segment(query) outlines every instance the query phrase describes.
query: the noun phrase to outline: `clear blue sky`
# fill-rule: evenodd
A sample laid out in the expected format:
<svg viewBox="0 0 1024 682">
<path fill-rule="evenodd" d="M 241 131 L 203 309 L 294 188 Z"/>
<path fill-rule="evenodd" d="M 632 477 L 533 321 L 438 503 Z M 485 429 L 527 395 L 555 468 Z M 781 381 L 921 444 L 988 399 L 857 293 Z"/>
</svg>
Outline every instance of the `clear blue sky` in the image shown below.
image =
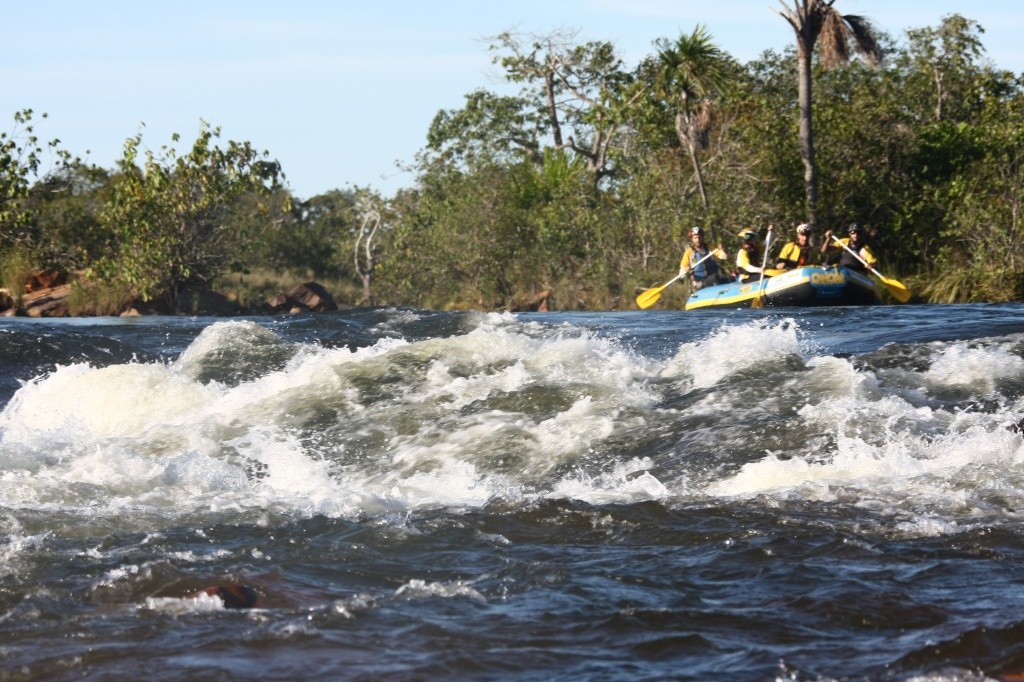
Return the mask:
<svg viewBox="0 0 1024 682">
<path fill-rule="evenodd" d="M 248 140 L 282 162 L 290 189 L 300 198 L 351 185 L 370 186 L 388 195 L 413 181 L 394 164 L 411 161 L 424 144 L 427 128 L 438 110 L 461 107 L 464 95 L 480 87 L 498 89 L 497 71 L 491 64 L 485 38 L 509 29 L 541 35 L 558 30 L 577 31 L 579 41 L 606 40 L 614 42 L 630 67 L 652 52 L 655 38 L 673 38 L 703 23 L 719 45 L 742 62 L 755 58 L 765 49 L 782 50 L 792 42 L 791 28 L 772 10 L 780 8 L 778 0 L 521 0 L 500 3 L 477 0 L 274 1 L 178 0 L 167 2 L 56 0 L 0 0 L 0 130 L 12 131 L 12 113 L 27 107 L 50 115 L 35 128 L 41 139 L 60 138 L 65 149 L 112 169 L 126 139 L 142 129 L 144 145 L 157 150 L 177 132 L 190 144 L 202 119 L 221 127 L 224 139 Z M 938 25 L 942 17 L 955 12 L 981 23 L 988 57 L 1000 68 L 1024 72 L 1024 14 L 1017 0 L 983 0 L 971 3 L 942 0 L 837 0 L 842 12 L 864 15 L 889 34 L 902 40 L 906 28 Z"/>
</svg>

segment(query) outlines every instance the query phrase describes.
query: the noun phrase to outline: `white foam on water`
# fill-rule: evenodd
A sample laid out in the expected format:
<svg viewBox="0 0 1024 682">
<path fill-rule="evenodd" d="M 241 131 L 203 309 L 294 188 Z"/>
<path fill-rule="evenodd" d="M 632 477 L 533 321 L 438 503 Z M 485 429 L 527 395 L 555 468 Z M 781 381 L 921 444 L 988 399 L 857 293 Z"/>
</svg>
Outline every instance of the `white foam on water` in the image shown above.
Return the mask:
<svg viewBox="0 0 1024 682">
<path fill-rule="evenodd" d="M 422 319 L 422 315 L 412 310 L 389 308 L 387 311 L 387 318 L 373 327 L 372 331 L 378 334 L 388 334 L 395 333 L 399 325 L 414 322 Z"/>
<path fill-rule="evenodd" d="M 132 435 L 152 424 L 181 424 L 193 417 L 197 406 L 207 403 L 213 395 L 213 389 L 176 374 L 169 367 L 159 364 L 132 364 L 95 368 L 85 364 L 58 367 L 53 373 L 29 382 L 16 392 L 10 402 L 0 414 L 0 423 L 5 441 L 32 440 L 34 433 L 49 437 L 59 433 L 72 440 Z"/>
<path fill-rule="evenodd" d="M 938 348 L 928 370 L 922 374 L 926 385 L 965 387 L 983 395 L 994 393 L 999 379 L 1024 377 L 1024 359 L 1005 348 L 997 346 L 974 347 L 958 343 Z"/>
<path fill-rule="evenodd" d="M 147 597 L 142 608 L 146 610 L 174 616 L 182 616 L 192 614 L 218 612 L 227 610 L 220 598 L 203 593 L 199 593 L 194 597 L 179 598 L 167 597 Z"/>
<path fill-rule="evenodd" d="M 261 465 L 258 484 L 250 485 L 253 497 L 266 507 L 297 510 L 305 514 L 322 514 L 330 516 L 341 516 L 354 514 L 371 504 L 364 496 L 346 487 L 333 476 L 334 467 L 329 460 L 310 455 L 297 438 L 278 429 L 257 426 L 243 436 L 224 443 L 249 461 Z"/>
<path fill-rule="evenodd" d="M 401 509 L 441 507 L 480 507 L 498 495 L 507 496 L 516 487 L 499 476 L 480 474 L 472 464 L 452 459 L 440 463 L 432 471 L 417 471 L 408 475 L 388 476 L 374 481 L 373 486 L 381 500 L 387 500 L 390 509 Z"/>
<path fill-rule="evenodd" d="M 23 569 L 21 565 L 22 557 L 39 549 L 49 537 L 49 532 L 33 536 L 18 534 L 6 534 L 0 542 L 0 577 L 17 574 Z"/>
<path fill-rule="evenodd" d="M 1024 451 L 1019 436 L 979 429 L 967 434 L 958 434 L 929 442 L 924 440 L 872 444 L 856 438 L 840 438 L 837 452 L 826 460 L 808 457 L 781 458 L 776 452 L 743 466 L 738 472 L 710 485 L 705 493 L 713 496 L 751 498 L 763 495 L 826 502 L 854 498 L 860 504 L 895 513 L 924 514 L 920 518 L 901 522 L 906 529 L 921 523 L 922 529 L 945 533 L 955 522 L 971 522 L 987 513 L 989 491 L 998 491 L 1000 496 L 1009 498 L 1010 512 L 1024 501 L 1021 474 L 1013 472 L 1024 459 Z M 938 514 L 941 522 L 929 517 L 931 513 Z M 1008 485 L 1007 475 L 1012 476 L 1013 483 Z"/>
<path fill-rule="evenodd" d="M 201 331 L 174 363 L 175 370 L 190 377 L 209 358 L 227 358 L 232 359 L 249 354 L 265 353 L 275 348 L 283 348 L 287 345 L 272 331 L 250 320 L 229 320 L 214 324 Z"/>
<path fill-rule="evenodd" d="M 443 506 L 480 506 L 497 496 L 515 498 L 558 465 L 581 456 L 616 432 L 622 408 L 641 409 L 658 398 L 648 386 L 648 364 L 609 342 L 570 328 L 554 331 L 535 324 L 520 325 L 510 315 L 487 315 L 467 334 L 413 343 L 391 337 L 357 351 L 304 345 L 286 349 L 289 357 L 280 368 L 230 386 L 200 378 L 208 361 L 237 353 L 258 359 L 260 349 L 280 350 L 281 340 L 250 322 L 219 322 L 204 330 L 174 363 L 132 363 L 99 368 L 84 364 L 61 367 L 24 385 L 0 413 L 0 507 L 58 507 L 90 516 L 132 519 L 197 514 L 270 510 L 285 513 L 347 516 Z M 512 401 L 490 410 L 476 404 L 505 395 Z M 535 390 L 540 408 L 516 396 Z"/>
<path fill-rule="evenodd" d="M 669 489 L 658 479 L 647 471 L 655 465 L 649 458 L 634 458 L 615 467 L 612 471 L 594 476 L 581 471 L 568 476 L 557 482 L 547 497 L 554 499 L 571 499 L 580 500 L 593 504 L 628 503 L 665 499 L 669 497 Z"/>
<path fill-rule="evenodd" d="M 418 353 L 429 366 L 420 389 L 408 396 L 404 408 L 419 404 L 437 419 L 422 418 L 416 432 L 391 437 L 392 466 L 371 482 L 378 497 L 407 504 L 417 499 L 421 505 L 480 505 L 497 496 L 515 500 L 557 466 L 589 453 L 591 448 L 616 433 L 623 407 L 644 407 L 657 398 L 646 385 L 646 366 L 609 342 L 573 332 L 551 336 L 527 335 L 508 323 L 508 316 L 489 316 L 494 325 L 484 325 L 463 336 L 450 339 L 435 339 L 402 351 Z M 552 414 L 506 409 L 462 410 L 473 403 L 502 395 L 527 393 L 533 389 L 547 395 L 558 393 L 559 410 Z"/>
<path fill-rule="evenodd" d="M 156 516 L 175 522 L 183 515 L 273 513 L 354 517 L 364 514 L 400 514 L 413 509 L 480 507 L 495 499 L 573 498 L 596 503 L 681 499 L 697 495 L 743 498 L 762 496 L 818 500 L 853 499 L 858 503 L 906 509 L 915 504 L 931 511 L 898 521 L 925 532 L 943 527 L 941 521 L 983 513 L 988 499 L 1001 495 L 1024 506 L 1024 475 L 1015 472 L 1022 456 L 1020 436 L 1005 428 L 1024 407 L 1013 403 L 996 413 L 945 412 L 928 394 L 942 387 L 997 397 L 1001 386 L 1024 377 L 1024 362 L 1012 350 L 1013 341 L 933 344 L 928 370 L 876 375 L 851 359 L 817 356 L 800 338 L 793 320 L 760 320 L 722 326 L 700 341 L 682 344 L 669 362 L 657 362 L 631 354 L 618 343 L 569 326 L 554 328 L 496 313 L 476 316 L 476 326 L 459 335 L 413 342 L 388 337 L 369 347 L 329 349 L 312 344 L 286 346 L 273 332 L 249 322 L 219 322 L 207 328 L 174 363 L 134 363 L 98 368 L 85 364 L 64 366 L 24 384 L 0 414 L 0 507 L 56 509 L 148 527 Z M 675 413 L 704 429 L 732 428 L 728 448 L 743 447 L 743 420 L 753 416 L 792 422 L 794 441 L 771 452 L 742 452 L 743 466 L 721 461 L 704 471 L 636 457 L 627 444 L 616 464 L 617 441 Z M 261 349 L 280 354 L 272 368 L 229 385 L 201 378 L 210 360 L 237 353 L 258 365 Z M 773 380 L 768 398 L 756 374 L 769 360 L 800 357 L 800 372 Z M 719 386 L 678 408 L 659 408 L 663 397 Z M 710 439 L 699 446 L 713 453 Z"/>
<path fill-rule="evenodd" d="M 786 451 L 769 452 L 706 486 L 705 495 L 750 499 L 763 496 L 821 501 L 850 500 L 891 514 L 902 531 L 911 534 L 946 533 L 964 523 L 972 523 L 999 506 L 998 514 L 1013 514 L 1024 502 L 1024 472 L 1019 471 L 1024 455 L 1022 436 L 1007 427 L 1021 411 L 1015 403 L 995 412 L 951 412 L 930 405 L 912 389 L 905 393 L 883 386 L 870 371 L 855 369 L 851 361 L 835 358 L 817 358 L 810 361 L 811 373 L 805 380 L 820 399 L 797 410 L 801 432 L 830 434 L 833 445 L 820 452 L 799 441 Z M 994 380 L 1024 376 L 1024 363 L 996 343 L 987 348 L 954 343 L 936 353 L 929 369 L 919 374 L 931 386 L 966 386 L 983 396 L 995 390 Z"/>
<path fill-rule="evenodd" d="M 740 325 L 723 325 L 705 339 L 682 344 L 674 357 L 665 367 L 664 376 L 680 380 L 689 388 L 709 388 L 738 371 L 758 366 L 772 356 L 802 353 L 797 324 L 789 319 L 779 320 L 759 320 Z"/>
<path fill-rule="evenodd" d="M 487 604 L 487 599 L 483 594 L 463 581 L 445 582 L 429 582 L 419 579 L 414 579 L 399 587 L 395 592 L 395 598 L 410 599 L 441 598 L 447 599 L 456 598 L 466 598 L 479 604 Z"/>
</svg>

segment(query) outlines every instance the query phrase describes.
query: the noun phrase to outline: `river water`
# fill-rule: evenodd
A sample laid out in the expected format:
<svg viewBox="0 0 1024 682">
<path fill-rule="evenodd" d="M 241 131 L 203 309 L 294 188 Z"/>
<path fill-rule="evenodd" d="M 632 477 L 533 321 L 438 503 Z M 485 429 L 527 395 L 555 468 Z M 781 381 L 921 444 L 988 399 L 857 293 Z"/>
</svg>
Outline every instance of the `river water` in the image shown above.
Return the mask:
<svg viewBox="0 0 1024 682">
<path fill-rule="evenodd" d="M 0 679 L 700 680 L 1004 680 L 1024 669 L 1024 447 L 1017 425 L 1024 415 L 1024 305 L 972 305 L 730 311 L 492 314 L 376 309 L 283 318 L 0 319 Z M 259 597 L 253 608 L 228 608 L 204 588 L 239 585 Z"/>
</svg>

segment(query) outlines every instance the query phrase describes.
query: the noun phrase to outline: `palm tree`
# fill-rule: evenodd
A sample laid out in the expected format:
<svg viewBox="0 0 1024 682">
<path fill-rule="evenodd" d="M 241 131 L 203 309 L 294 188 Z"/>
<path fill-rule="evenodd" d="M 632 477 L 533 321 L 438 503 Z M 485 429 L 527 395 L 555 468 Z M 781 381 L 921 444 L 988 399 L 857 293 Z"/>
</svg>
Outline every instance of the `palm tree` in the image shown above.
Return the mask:
<svg viewBox="0 0 1024 682">
<path fill-rule="evenodd" d="M 681 35 L 674 43 L 660 38 L 656 43 L 658 53 L 655 92 L 675 110 L 675 132 L 680 143 L 688 151 L 705 211 L 709 205 L 697 152 L 707 147 L 711 120 L 711 98 L 728 86 L 732 79 L 731 61 L 727 54 L 715 45 L 705 27 L 698 25 L 690 35 Z"/>
<path fill-rule="evenodd" d="M 858 15 L 841 15 L 833 6 L 835 0 L 792 0 L 792 8 L 783 0 L 779 0 L 784 9 L 779 13 L 794 29 L 796 36 L 798 64 L 798 93 L 800 149 L 804 168 L 807 221 L 814 225 L 818 196 L 812 121 L 812 82 L 811 71 L 812 57 L 816 44 L 820 45 L 819 56 L 820 65 L 825 69 L 848 64 L 851 58 L 851 47 L 874 67 L 881 62 L 881 50 L 875 37 L 873 28 L 868 20 Z"/>
</svg>

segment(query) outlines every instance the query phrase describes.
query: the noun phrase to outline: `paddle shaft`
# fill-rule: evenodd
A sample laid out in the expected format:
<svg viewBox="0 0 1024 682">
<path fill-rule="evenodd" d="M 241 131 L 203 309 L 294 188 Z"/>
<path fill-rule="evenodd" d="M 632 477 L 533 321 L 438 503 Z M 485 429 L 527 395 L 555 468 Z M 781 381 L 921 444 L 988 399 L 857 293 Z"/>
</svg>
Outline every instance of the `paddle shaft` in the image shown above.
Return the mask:
<svg viewBox="0 0 1024 682">
<path fill-rule="evenodd" d="M 762 307 L 763 303 L 761 299 L 762 295 L 764 279 L 764 272 L 766 268 L 769 252 L 772 233 L 772 226 L 769 225 L 766 237 L 765 244 L 757 295 L 751 303 L 751 307 L 758 308 Z"/>
<path fill-rule="evenodd" d="M 709 253 L 701 258 L 692 266 L 687 267 L 687 274 L 691 273 L 695 268 L 716 254 L 718 248 L 709 250 Z M 685 275 L 681 272 L 673 281 Z"/>
<path fill-rule="evenodd" d="M 839 238 L 834 235 L 831 235 L 832 239 L 844 249 L 852 255 L 866 267 L 870 271 L 884 280 L 885 278 L 862 257 Z"/>
<path fill-rule="evenodd" d="M 767 231 L 764 250 L 759 283 L 759 295 L 760 297 L 761 286 L 764 280 L 764 271 L 765 271 L 768 258 L 772 233 L 772 228 L 770 225 Z"/>
</svg>

